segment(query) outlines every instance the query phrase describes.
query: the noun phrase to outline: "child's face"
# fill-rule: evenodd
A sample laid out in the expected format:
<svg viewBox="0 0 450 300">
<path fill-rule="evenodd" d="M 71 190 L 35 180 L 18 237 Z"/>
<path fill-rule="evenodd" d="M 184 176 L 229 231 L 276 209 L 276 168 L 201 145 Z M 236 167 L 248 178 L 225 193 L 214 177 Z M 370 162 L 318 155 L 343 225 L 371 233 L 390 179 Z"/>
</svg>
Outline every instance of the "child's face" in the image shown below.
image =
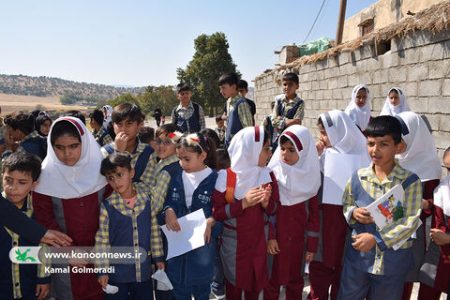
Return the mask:
<svg viewBox="0 0 450 300">
<path fill-rule="evenodd" d="M 176 154 L 176 144 L 172 142 L 173 141 L 169 138 L 167 136 L 164 132 L 157 137 L 155 141 L 157 154 L 160 159 L 165 159 L 175 154 Z"/>
<path fill-rule="evenodd" d="M 231 85 L 227 83 L 220 85 L 219 90 L 220 88 L 220 92 L 224 98 L 228 98 L 227 99 L 236 95 L 237 93 L 237 89 L 235 84 Z"/>
<path fill-rule="evenodd" d="M 55 141 L 53 147 L 56 157 L 64 164 L 68 166 L 73 166 L 80 160 L 81 154 L 82 149 L 80 140 L 76 137 L 69 135 L 60 135 Z"/>
<path fill-rule="evenodd" d="M 49 120 L 47 120 L 43 122 L 40 126 L 40 131 L 43 135 L 48 136 L 50 129 L 51 125 L 51 121 Z"/>
<path fill-rule="evenodd" d="M 299 88 L 299 84 L 289 80 L 284 80 L 282 81 L 283 91 L 284 95 L 289 99 L 293 99 L 294 98 L 296 94 L 296 90 Z"/>
<path fill-rule="evenodd" d="M 9 126 L 8 131 L 10 136 L 13 142 L 18 142 L 22 141 L 25 136 L 25 134 L 23 132 L 18 129 L 14 129 L 10 127 Z"/>
<path fill-rule="evenodd" d="M 281 161 L 291 166 L 295 165 L 298 161 L 299 160 L 299 156 L 295 147 L 290 141 L 286 141 L 280 145 L 280 155 Z"/>
<path fill-rule="evenodd" d="M 190 173 L 200 171 L 204 169 L 206 167 L 204 162 L 207 156 L 207 155 L 204 151 L 200 154 L 199 154 L 188 149 L 184 147 L 176 148 L 176 152 L 179 158 L 179 162 L 181 166 L 185 172 Z"/>
<path fill-rule="evenodd" d="M 327 135 L 327 133 L 325 129 L 322 124 L 319 123 L 318 125 L 319 131 L 319 141 L 321 142 L 328 148 L 332 146 L 330 141 Z"/>
<path fill-rule="evenodd" d="M 393 91 L 389 93 L 389 98 L 391 105 L 396 106 L 400 104 L 400 99 L 398 93 L 394 91 Z"/>
<path fill-rule="evenodd" d="M 450 173 L 450 154 L 448 154 L 444 156 L 443 159 L 443 163 L 445 168 L 447 169 L 448 173 Z"/>
<path fill-rule="evenodd" d="M 125 119 L 120 122 L 116 123 L 113 123 L 113 125 L 114 131 L 116 135 L 122 132 L 127 135 L 127 140 L 128 142 L 133 141 L 135 140 L 138 134 L 140 129 L 143 125 L 143 122 L 139 123 L 138 121 L 134 121 L 127 119 Z"/>
<path fill-rule="evenodd" d="M 366 104 L 367 98 L 367 91 L 365 89 L 361 89 L 357 92 L 355 102 L 357 106 L 361 108 L 362 107 Z"/>
<path fill-rule="evenodd" d="M 267 164 L 272 155 L 272 150 L 270 144 L 269 146 L 269 141 L 266 141 L 263 146 L 261 151 L 259 155 L 258 164 L 258 166 L 263 167 L 265 167 Z"/>
<path fill-rule="evenodd" d="M 382 167 L 386 167 L 391 165 L 394 161 L 395 155 L 402 152 L 403 143 L 395 144 L 393 137 L 390 135 L 386 135 L 381 137 L 367 137 L 368 152 L 374 165 Z"/>
<path fill-rule="evenodd" d="M 116 169 L 112 172 L 111 172 L 106 175 L 106 179 L 108 183 L 112 187 L 114 191 L 122 195 L 123 194 L 127 194 L 127 192 L 129 192 L 132 187 L 132 181 L 134 174 L 134 169 L 128 170 L 127 168 L 123 167 L 116 167 Z"/>
<path fill-rule="evenodd" d="M 216 123 L 218 128 L 222 128 L 224 125 L 224 120 L 218 120 L 220 121 L 216 121 Z"/>
<path fill-rule="evenodd" d="M 189 104 L 192 94 L 192 92 L 190 91 L 182 91 L 177 94 L 178 101 L 179 100 L 183 106 Z"/>
<path fill-rule="evenodd" d="M 37 184 L 37 181 L 33 181 L 33 179 L 30 172 L 24 172 L 16 170 L 10 172 L 7 167 L 3 173 L 2 179 L 3 181 L 3 188 L 5 192 L 7 199 L 12 203 L 18 207 L 21 208 L 28 194 L 34 189 Z"/>
</svg>

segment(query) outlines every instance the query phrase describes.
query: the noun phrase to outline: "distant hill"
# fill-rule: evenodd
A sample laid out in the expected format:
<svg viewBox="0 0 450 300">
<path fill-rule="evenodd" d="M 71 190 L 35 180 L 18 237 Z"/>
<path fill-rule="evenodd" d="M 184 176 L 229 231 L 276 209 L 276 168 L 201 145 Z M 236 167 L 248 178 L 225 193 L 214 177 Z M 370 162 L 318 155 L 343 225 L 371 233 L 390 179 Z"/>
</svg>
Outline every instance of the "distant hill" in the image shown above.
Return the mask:
<svg viewBox="0 0 450 300">
<path fill-rule="evenodd" d="M 21 95 L 44 97 L 60 97 L 69 95 L 74 96 L 81 100 L 86 100 L 89 102 L 95 102 L 101 100 L 111 99 L 126 93 L 130 93 L 135 95 L 144 91 L 146 87 L 121 87 L 81 82 L 70 81 L 57 78 L 42 76 L 38 77 L 34 77 L 23 75 L 10 75 L 0 74 L 0 93 L 6 94 Z"/>
</svg>

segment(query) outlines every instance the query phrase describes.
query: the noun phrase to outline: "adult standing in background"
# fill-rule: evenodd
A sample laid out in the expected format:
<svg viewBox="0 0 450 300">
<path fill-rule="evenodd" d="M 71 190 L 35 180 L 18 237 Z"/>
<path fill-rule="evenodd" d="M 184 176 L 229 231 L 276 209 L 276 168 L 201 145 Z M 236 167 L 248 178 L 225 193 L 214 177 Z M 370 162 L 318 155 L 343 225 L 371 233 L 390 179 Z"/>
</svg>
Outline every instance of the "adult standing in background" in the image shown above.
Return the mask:
<svg viewBox="0 0 450 300">
<path fill-rule="evenodd" d="M 177 85 L 177 96 L 181 104 L 173 108 L 171 116 L 172 123 L 175 124 L 181 128 L 183 133 L 194 133 L 198 132 L 206 127 L 205 123 L 205 119 L 203 109 L 199 104 L 191 101 L 192 93 L 190 86 L 186 84 L 181 83 Z"/>
</svg>

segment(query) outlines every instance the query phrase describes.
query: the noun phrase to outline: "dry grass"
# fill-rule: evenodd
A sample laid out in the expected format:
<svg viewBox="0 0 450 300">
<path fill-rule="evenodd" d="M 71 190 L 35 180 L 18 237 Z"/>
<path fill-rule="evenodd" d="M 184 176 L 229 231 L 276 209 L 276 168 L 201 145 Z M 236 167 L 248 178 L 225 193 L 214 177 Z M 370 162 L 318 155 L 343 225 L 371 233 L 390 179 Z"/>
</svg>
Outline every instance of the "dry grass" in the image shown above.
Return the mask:
<svg viewBox="0 0 450 300">
<path fill-rule="evenodd" d="M 31 111 L 35 109 L 39 105 L 43 106 L 46 110 L 51 111 L 56 110 L 56 111 L 79 110 L 84 110 L 89 109 L 85 106 L 71 105 L 61 105 L 59 101 L 59 97 L 40 97 L 34 96 L 16 95 L 4 94 L 0 93 L 0 103 L 1 111 L 3 115 L 13 112 L 24 111 Z"/>
</svg>

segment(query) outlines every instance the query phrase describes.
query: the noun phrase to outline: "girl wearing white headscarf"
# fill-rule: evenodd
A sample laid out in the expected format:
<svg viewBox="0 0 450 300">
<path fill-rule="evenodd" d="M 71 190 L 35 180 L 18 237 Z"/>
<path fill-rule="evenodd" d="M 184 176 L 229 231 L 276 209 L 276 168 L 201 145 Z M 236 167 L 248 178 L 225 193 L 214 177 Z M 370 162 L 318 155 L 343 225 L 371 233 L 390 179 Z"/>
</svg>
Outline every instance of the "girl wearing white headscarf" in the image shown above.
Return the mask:
<svg viewBox="0 0 450 300">
<path fill-rule="evenodd" d="M 302 299 L 303 279 L 300 271 L 303 264 L 303 254 L 306 249 L 305 261 L 309 263 L 317 250 L 319 229 L 318 202 L 317 194 L 321 185 L 320 168 L 317 152 L 313 138 L 306 127 L 299 125 L 291 125 L 281 134 L 278 147 L 271 159 L 268 166 L 274 173 L 278 181 L 281 206 L 277 209 L 275 229 L 275 234 L 270 233 L 268 252 L 274 256 L 271 278 L 265 290 L 265 299 L 279 299 L 280 285 L 286 286 L 286 299 Z M 308 238 L 305 246 L 305 236 Z"/>
<path fill-rule="evenodd" d="M 387 95 L 385 103 L 380 114 L 381 115 L 390 115 L 395 116 L 402 112 L 406 111 L 410 111 L 410 109 L 406 99 L 406 95 L 404 94 L 403 90 L 398 87 L 394 87 L 389 90 L 389 91 L 388 95 Z"/>
<path fill-rule="evenodd" d="M 100 166 L 102 157 L 99 146 L 92 135 L 78 118 L 71 117 L 60 117 L 52 124 L 47 141 L 48 145 L 47 155 L 42 164 L 42 172 L 37 186 L 33 194 L 33 203 L 35 211 L 36 220 L 47 228 L 59 230 L 67 234 L 72 238 L 74 246 L 94 246 L 96 233 L 99 223 L 99 204 L 106 196 L 105 190 L 106 180 L 100 173 Z M 73 273 L 69 274 L 52 274 L 52 296 L 61 299 L 79 299 L 88 297 L 90 299 L 103 299 L 103 294 L 95 274 L 88 274 Z"/>
<path fill-rule="evenodd" d="M 365 130 L 369 122 L 371 115 L 371 94 L 367 86 L 363 84 L 358 84 L 353 88 L 352 93 L 351 100 L 345 110 L 345 112 L 356 125 L 363 131 Z"/>
<path fill-rule="evenodd" d="M 406 146 L 406 150 L 396 156 L 400 165 L 404 168 L 416 174 L 421 180 L 423 188 L 422 209 L 421 217 L 422 224 L 426 224 L 426 218 L 432 214 L 433 202 L 433 191 L 439 183 L 441 176 L 441 165 L 438 157 L 434 140 L 425 122 L 420 116 L 413 112 L 408 111 L 400 113 L 396 116 L 399 120 L 402 126 L 402 139 Z M 425 229 L 426 226 L 422 225 L 416 232 L 416 237 L 413 246 L 415 266 L 409 273 L 405 285 L 405 290 L 411 290 L 413 282 L 418 281 L 420 267 L 425 253 L 425 234 L 430 231 Z"/>
<path fill-rule="evenodd" d="M 431 230 L 431 242 L 428 248 L 425 260 L 426 264 L 424 263 L 421 269 L 419 296 L 424 296 L 419 299 L 440 299 L 441 293 L 448 293 L 450 278 L 450 188 L 450 175 L 447 175 L 440 183 L 434 192 L 434 211 L 433 215 L 434 225 Z M 450 147 L 444 153 L 444 163 L 449 171 L 449 167 L 450 155 Z"/>
<path fill-rule="evenodd" d="M 338 178 L 342 179 L 340 183 L 344 185 L 353 172 L 362 167 L 367 167 L 370 163 L 370 158 L 367 149 L 367 142 L 365 137 L 347 114 L 336 109 L 320 115 L 318 123 L 321 136 L 320 141 L 326 148 L 321 158 L 321 162 L 324 175 L 324 180 L 320 207 L 321 219 L 321 242 L 318 253 L 309 267 L 311 287 L 311 299 L 329 298 L 329 291 L 331 285 L 331 299 L 336 299 L 339 286 L 347 228 L 347 223 L 343 215 L 342 200 L 343 186 L 341 194 L 331 195 L 327 192 L 329 186 L 338 186 Z"/>
<path fill-rule="evenodd" d="M 239 299 L 244 290 L 246 299 L 257 299 L 260 291 L 266 286 L 268 279 L 265 228 L 267 215 L 275 215 L 278 201 L 278 188 L 275 177 L 266 166 L 271 154 L 269 139 L 262 126 L 256 127 L 247 127 L 241 130 L 234 136 L 228 149 L 231 161 L 231 168 L 219 175 L 213 195 L 214 209 L 213 215 L 216 220 L 224 222 L 224 230 L 222 236 L 222 244 L 220 251 L 226 282 L 226 293 L 228 299 Z"/>
</svg>

